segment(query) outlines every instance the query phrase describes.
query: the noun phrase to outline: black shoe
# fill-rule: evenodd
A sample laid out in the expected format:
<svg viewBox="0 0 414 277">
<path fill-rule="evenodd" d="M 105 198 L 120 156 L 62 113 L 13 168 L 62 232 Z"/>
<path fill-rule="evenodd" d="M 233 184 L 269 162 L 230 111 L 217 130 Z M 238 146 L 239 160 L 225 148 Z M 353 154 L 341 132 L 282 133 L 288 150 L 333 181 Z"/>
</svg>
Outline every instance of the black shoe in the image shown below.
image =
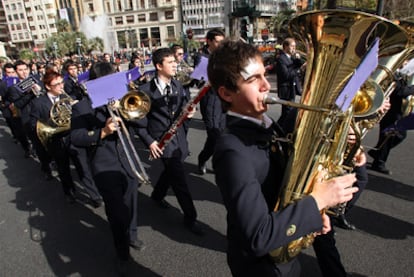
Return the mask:
<svg viewBox="0 0 414 277">
<path fill-rule="evenodd" d="M 138 251 L 141 251 L 145 249 L 145 245 L 144 245 L 143 241 L 142 241 L 138 239 L 136 240 L 130 241 L 129 246 L 134 249 Z"/>
<path fill-rule="evenodd" d="M 377 159 L 378 155 L 378 154 L 377 150 L 373 149 L 372 149 L 368 151 L 369 156 L 371 156 L 374 160 Z"/>
<path fill-rule="evenodd" d="M 391 175 L 392 174 L 390 170 L 385 167 L 385 165 L 379 165 L 375 163 L 373 163 L 371 167 L 370 168 L 370 169 L 387 175 Z"/>
<path fill-rule="evenodd" d="M 334 222 L 333 222 L 335 226 L 339 227 L 346 230 L 354 230 L 357 228 L 347 220 L 344 215 L 339 215 L 339 216 L 335 218 Z"/>
<path fill-rule="evenodd" d="M 203 229 L 197 221 L 193 221 L 191 222 L 184 222 L 185 227 L 192 233 L 198 236 L 203 236 L 205 233 Z"/>
<path fill-rule="evenodd" d="M 103 202 L 103 200 L 101 199 L 90 199 L 90 203 L 94 208 L 98 208 L 102 206 Z"/>
<path fill-rule="evenodd" d="M 206 174 L 207 170 L 206 165 L 206 163 L 199 163 L 198 166 L 198 173 L 199 175 L 203 175 Z"/>
<path fill-rule="evenodd" d="M 24 157 L 27 159 L 31 157 L 31 154 L 29 150 L 27 151 L 25 151 Z"/>
<path fill-rule="evenodd" d="M 151 198 L 153 201 L 157 203 L 160 208 L 167 209 L 172 208 L 172 207 L 166 200 L 162 199 L 161 200 L 155 199 L 152 195 Z"/>
</svg>

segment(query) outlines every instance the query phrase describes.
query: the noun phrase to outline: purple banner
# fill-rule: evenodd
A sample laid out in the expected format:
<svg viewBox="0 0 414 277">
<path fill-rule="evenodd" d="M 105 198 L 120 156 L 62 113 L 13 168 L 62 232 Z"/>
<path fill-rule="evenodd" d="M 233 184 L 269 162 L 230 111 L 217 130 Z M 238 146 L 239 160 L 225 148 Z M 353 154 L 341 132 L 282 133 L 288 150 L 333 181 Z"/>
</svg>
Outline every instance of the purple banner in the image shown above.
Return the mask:
<svg viewBox="0 0 414 277">
<path fill-rule="evenodd" d="M 99 79 L 90 80 L 85 83 L 88 93 L 92 101 L 92 107 L 95 108 L 99 106 L 106 105 L 111 100 L 117 100 L 123 97 L 127 93 L 128 89 L 128 82 L 126 77 L 125 72 L 120 72 L 97 78 Z"/>
<path fill-rule="evenodd" d="M 127 83 L 128 82 L 129 84 L 129 82 L 137 80 L 137 79 L 142 76 L 141 75 L 138 67 L 135 67 L 131 69 L 126 72 Z"/>
<path fill-rule="evenodd" d="M 89 74 L 90 72 L 88 71 L 86 71 L 78 75 L 78 83 L 80 83 L 80 84 L 85 82 L 89 80 Z"/>
<path fill-rule="evenodd" d="M 17 77 L 12 77 L 8 76 L 3 79 L 5 80 L 7 87 L 8 87 L 12 86 L 18 83 L 19 82 L 19 78 Z"/>
<path fill-rule="evenodd" d="M 353 75 L 345 86 L 341 93 L 337 99 L 336 104 L 343 112 L 348 109 L 355 95 L 362 85 L 368 78 L 378 65 L 379 38 L 376 38 L 375 42 L 371 48 L 367 53 L 361 62 L 359 66 L 355 70 Z"/>
<path fill-rule="evenodd" d="M 208 65 L 208 58 L 202 56 L 200 61 L 198 65 L 195 68 L 192 74 L 191 73 L 191 78 L 198 80 L 203 80 L 208 81 L 207 67 Z"/>
</svg>

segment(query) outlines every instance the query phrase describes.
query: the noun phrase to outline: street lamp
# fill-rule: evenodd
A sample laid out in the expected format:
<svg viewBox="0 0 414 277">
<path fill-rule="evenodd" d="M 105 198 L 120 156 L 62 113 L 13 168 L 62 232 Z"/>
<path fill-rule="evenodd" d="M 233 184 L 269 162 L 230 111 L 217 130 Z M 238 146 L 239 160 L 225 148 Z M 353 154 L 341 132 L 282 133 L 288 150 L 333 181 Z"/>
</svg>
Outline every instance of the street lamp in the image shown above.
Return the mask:
<svg viewBox="0 0 414 277">
<path fill-rule="evenodd" d="M 57 42 L 53 42 L 53 47 L 55 58 L 57 58 L 57 54 L 58 46 Z"/>
<path fill-rule="evenodd" d="M 81 38 L 76 38 L 77 53 L 80 61 L 82 61 L 81 51 L 82 41 L 81 43 Z"/>
</svg>

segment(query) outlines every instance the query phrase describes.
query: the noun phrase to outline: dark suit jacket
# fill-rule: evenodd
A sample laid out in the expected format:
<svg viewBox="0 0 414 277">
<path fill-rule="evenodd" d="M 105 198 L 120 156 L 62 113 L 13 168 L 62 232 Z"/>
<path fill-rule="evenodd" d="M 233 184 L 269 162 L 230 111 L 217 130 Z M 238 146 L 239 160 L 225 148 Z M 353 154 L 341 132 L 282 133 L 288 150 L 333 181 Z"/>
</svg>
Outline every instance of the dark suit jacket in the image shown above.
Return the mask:
<svg viewBox="0 0 414 277">
<path fill-rule="evenodd" d="M 12 117 L 12 114 L 10 109 L 9 108 L 10 102 L 8 98 L 7 97 L 7 83 L 6 85 L 5 81 L 0 81 L 0 95 L 1 99 L 0 104 L 0 109 L 3 115 L 3 117 L 8 118 Z"/>
<path fill-rule="evenodd" d="M 235 276 L 277 276 L 274 263 L 269 260 L 268 252 L 284 245 L 291 241 L 303 236 L 322 229 L 322 220 L 315 201 L 312 197 L 307 197 L 277 212 L 273 212 L 284 173 L 284 155 L 281 151 L 271 152 L 272 146 L 271 139 L 275 132 L 273 128 L 266 129 L 252 122 L 231 116 L 227 116 L 227 129 L 217 142 L 216 149 L 213 158 L 213 165 L 217 184 L 220 189 L 227 212 L 227 219 L 228 259 L 230 268 Z M 296 229 L 293 234 L 286 231 L 294 225 Z"/>
<path fill-rule="evenodd" d="M 143 92 L 147 93 L 151 100 L 151 108 L 146 117 L 147 121 L 147 125 L 137 129 L 137 132 L 144 143 L 148 146 L 155 141 L 159 141 L 163 134 L 168 131 L 174 121 L 176 120 L 183 108 L 189 100 L 189 96 L 187 92 L 183 87 L 180 82 L 173 80 L 171 82 L 171 88 L 174 93 L 170 100 L 173 104 L 172 110 L 173 114 L 169 113 L 166 101 L 166 97 L 161 94 L 156 85 L 153 78 L 151 81 L 141 86 L 140 88 Z M 164 158 L 175 157 L 181 158 L 183 161 L 188 155 L 188 143 L 186 138 L 188 126 L 188 119 L 183 125 L 179 127 L 175 136 L 166 146 L 163 156 Z"/>
<path fill-rule="evenodd" d="M 24 125 L 30 123 L 30 116 L 31 110 L 32 100 L 36 98 L 36 97 L 32 92 L 28 92 L 24 93 L 17 89 L 16 86 L 12 86 L 8 88 L 7 92 L 7 96 L 10 101 L 14 103 L 14 104 L 20 111 L 22 122 Z M 38 84 L 43 88 L 43 84 L 38 79 Z"/>
<path fill-rule="evenodd" d="M 72 78 L 68 76 L 66 80 L 65 78 L 64 85 L 64 91 L 74 99 L 78 99 L 77 100 L 81 99 L 84 95 L 83 91 L 82 90 L 77 81 L 73 80 Z"/>
<path fill-rule="evenodd" d="M 277 80 L 278 94 L 281 99 L 289 100 L 293 100 L 296 94 L 300 95 L 302 91 L 301 82 L 298 77 L 298 71 L 302 64 L 303 64 L 300 59 L 292 59 L 287 56 L 284 52 L 282 52 L 276 62 L 276 70 Z"/>
</svg>

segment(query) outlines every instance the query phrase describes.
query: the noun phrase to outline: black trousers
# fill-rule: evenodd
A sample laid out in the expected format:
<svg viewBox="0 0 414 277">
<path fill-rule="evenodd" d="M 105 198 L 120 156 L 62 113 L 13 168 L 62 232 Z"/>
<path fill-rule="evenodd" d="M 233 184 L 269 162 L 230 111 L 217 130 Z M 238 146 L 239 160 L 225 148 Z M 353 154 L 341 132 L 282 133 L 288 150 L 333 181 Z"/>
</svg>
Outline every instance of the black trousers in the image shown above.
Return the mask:
<svg viewBox="0 0 414 277">
<path fill-rule="evenodd" d="M 33 147 L 40 162 L 42 172 L 47 173 L 49 174 L 51 171 L 50 167 L 50 163 L 52 159 L 50 152 L 46 149 L 40 141 L 36 133 L 36 130 L 32 130 L 32 129 L 29 122 L 28 122 L 24 124 L 24 130 L 27 137 L 31 140 Z"/>
<path fill-rule="evenodd" d="M 338 250 L 336 247 L 336 242 L 334 236 L 335 233 L 333 229 L 325 235 L 320 235 L 316 237 L 313 246 L 323 277 L 329 277 L 333 276 L 338 277 L 346 277 L 347 275 L 346 271 L 342 264 Z"/>
<path fill-rule="evenodd" d="M 184 222 L 189 223 L 196 221 L 197 214 L 187 183 L 185 175 L 184 165 L 180 158 L 176 157 L 171 158 L 162 158 L 164 169 L 160 176 L 159 180 L 156 184 L 152 193 L 152 198 L 158 200 L 162 200 L 166 195 L 169 187 L 171 186 L 181 208 L 184 214 Z"/>
<path fill-rule="evenodd" d="M 10 119 L 9 117 L 9 122 L 11 131 L 14 136 L 19 142 L 24 151 L 26 152 L 30 150 L 30 143 L 27 135 L 24 128 L 20 117 L 11 117 Z"/>
<path fill-rule="evenodd" d="M 68 145 L 64 142 L 63 138 L 56 137 L 52 137 L 50 141 L 47 146 L 47 150 L 56 163 L 57 169 L 64 193 L 67 195 L 74 191 L 75 187 L 74 185 L 70 167 L 70 155 Z"/>
<path fill-rule="evenodd" d="M 378 142 L 376 146 L 378 149 L 376 152 L 376 158 L 374 161 L 377 165 L 381 165 L 385 164 L 388 158 L 390 152 L 392 148 L 396 147 L 398 145 L 403 141 L 404 141 L 407 135 L 407 131 L 401 131 L 397 134 L 392 134 L 388 135 L 381 132 L 380 133 Z"/>
<path fill-rule="evenodd" d="M 106 171 L 98 174 L 94 176 L 95 183 L 102 197 L 105 204 L 105 210 L 112 234 L 114 243 L 118 258 L 122 260 L 127 260 L 129 256 L 130 228 L 137 226 L 137 212 L 136 208 L 137 202 L 137 184 L 136 180 L 127 176 L 123 173 L 118 171 Z"/>
<path fill-rule="evenodd" d="M 101 197 L 97 188 L 95 184 L 92 176 L 90 164 L 87 154 L 86 148 L 77 147 L 72 145 L 70 145 L 69 149 L 72 160 L 80 180 L 84 188 L 91 199 L 95 200 L 99 200 Z"/>
<path fill-rule="evenodd" d="M 221 134 L 221 130 L 217 128 L 209 128 L 205 131 L 207 131 L 207 138 L 205 142 L 204 146 L 202 150 L 199 154 L 198 156 L 198 160 L 199 164 L 203 164 L 207 162 L 213 154 L 215 149 L 216 143 Z"/>
</svg>

